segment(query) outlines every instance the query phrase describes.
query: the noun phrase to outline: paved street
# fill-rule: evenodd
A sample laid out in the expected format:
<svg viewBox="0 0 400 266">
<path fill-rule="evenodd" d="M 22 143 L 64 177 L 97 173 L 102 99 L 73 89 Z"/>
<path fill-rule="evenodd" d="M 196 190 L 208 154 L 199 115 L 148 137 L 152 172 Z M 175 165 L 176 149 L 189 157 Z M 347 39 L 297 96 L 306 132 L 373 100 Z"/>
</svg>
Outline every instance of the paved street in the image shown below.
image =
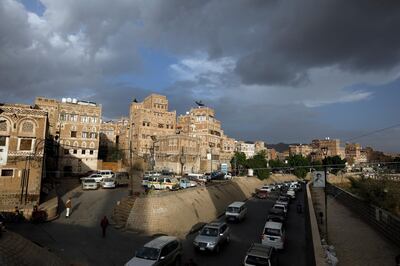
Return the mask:
<svg viewBox="0 0 400 266">
<path fill-rule="evenodd" d="M 105 239 L 101 238 L 100 219 L 105 214 L 111 216 L 113 207 L 120 198 L 127 195 L 127 188 L 120 188 L 111 190 L 83 191 L 78 188 L 73 191 L 64 195 L 64 200 L 71 195 L 74 206 L 71 218 L 66 219 L 63 212 L 59 219 L 53 222 L 38 225 L 24 224 L 14 227 L 15 231 L 43 246 L 48 247 L 59 256 L 71 262 L 83 265 L 122 265 L 134 255 L 135 250 L 150 240 L 151 236 L 138 235 L 130 232 L 117 230 L 110 226 Z M 273 200 L 249 199 L 248 204 L 248 216 L 242 223 L 231 224 L 231 241 L 229 245 L 222 249 L 220 254 L 204 254 L 195 252 L 192 243 L 196 233 L 188 236 L 183 242 L 184 250 L 184 262 L 191 258 L 200 265 L 240 265 L 251 242 L 259 242 L 261 233 L 265 222 L 267 211 L 273 206 Z M 306 265 L 305 231 L 304 214 L 297 214 L 295 206 L 297 202 L 293 202 L 289 212 L 287 227 L 287 245 L 285 250 L 279 253 L 280 265 Z M 297 199 L 303 201 L 303 192 L 298 192 Z"/>
<path fill-rule="evenodd" d="M 194 261 L 200 265 L 241 265 L 245 256 L 247 250 L 253 242 L 260 242 L 261 234 L 266 221 L 266 217 L 268 210 L 275 204 L 273 199 L 264 200 L 258 199 L 251 199 L 247 201 L 248 207 L 248 212 L 247 217 L 242 223 L 230 223 L 231 233 L 231 242 L 223 248 L 219 254 L 204 253 L 196 252 L 193 248 L 192 242 L 197 233 L 190 235 L 184 243 L 184 259 L 194 258 Z M 303 203 L 303 192 L 298 192 L 296 200 L 292 202 L 289 211 L 287 226 L 287 240 L 285 250 L 279 253 L 279 265 L 306 265 L 305 229 L 305 224 L 304 214 L 297 214 L 295 205 L 299 199 Z M 219 218 L 224 220 L 224 217 Z"/>
</svg>

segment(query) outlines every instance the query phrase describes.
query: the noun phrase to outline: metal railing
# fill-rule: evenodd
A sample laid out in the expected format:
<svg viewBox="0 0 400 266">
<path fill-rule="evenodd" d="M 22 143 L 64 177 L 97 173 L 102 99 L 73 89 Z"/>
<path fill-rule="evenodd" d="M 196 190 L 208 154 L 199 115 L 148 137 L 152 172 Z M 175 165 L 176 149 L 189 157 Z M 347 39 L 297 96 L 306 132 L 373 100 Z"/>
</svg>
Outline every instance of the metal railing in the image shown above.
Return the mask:
<svg viewBox="0 0 400 266">
<path fill-rule="evenodd" d="M 350 209 L 355 213 L 356 213 L 366 222 L 399 247 L 400 247 L 400 218 L 383 209 L 373 205 L 367 203 L 360 198 L 340 188 L 330 184 L 327 184 L 328 193 L 330 194 L 337 200 L 342 204 Z"/>
</svg>

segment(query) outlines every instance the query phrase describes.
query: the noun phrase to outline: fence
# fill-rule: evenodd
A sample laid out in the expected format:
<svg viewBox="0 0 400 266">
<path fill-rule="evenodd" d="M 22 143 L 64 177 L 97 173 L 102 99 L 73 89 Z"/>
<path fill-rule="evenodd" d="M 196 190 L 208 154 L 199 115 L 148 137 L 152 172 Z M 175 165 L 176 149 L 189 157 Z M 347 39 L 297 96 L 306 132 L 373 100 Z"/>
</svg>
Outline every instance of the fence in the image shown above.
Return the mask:
<svg viewBox="0 0 400 266">
<path fill-rule="evenodd" d="M 381 233 L 387 238 L 395 243 L 400 248 L 400 218 L 376 206 L 371 205 L 365 202 L 361 199 L 356 196 L 337 187 L 330 184 L 327 184 L 328 193 L 334 196 L 337 200 L 357 214 L 366 222 L 368 223 Z"/>
</svg>

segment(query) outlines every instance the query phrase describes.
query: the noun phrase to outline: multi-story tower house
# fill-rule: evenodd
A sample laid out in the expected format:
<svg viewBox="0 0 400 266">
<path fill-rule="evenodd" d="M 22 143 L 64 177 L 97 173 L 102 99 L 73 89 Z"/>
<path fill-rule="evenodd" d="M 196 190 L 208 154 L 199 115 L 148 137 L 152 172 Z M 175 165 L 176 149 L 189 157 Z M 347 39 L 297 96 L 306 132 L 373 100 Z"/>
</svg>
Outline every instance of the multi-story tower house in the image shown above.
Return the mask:
<svg viewBox="0 0 400 266">
<path fill-rule="evenodd" d="M 0 211 L 7 211 L 14 210 L 15 206 L 24 206 L 28 205 L 32 206 L 39 203 L 40 198 L 41 184 L 43 173 L 42 169 L 43 165 L 45 143 L 47 124 L 47 112 L 37 109 L 28 105 L 16 104 L 4 104 L 0 106 Z"/>
<path fill-rule="evenodd" d="M 313 150 L 311 156 L 313 160 L 321 160 L 326 156 L 338 156 L 342 158 L 343 160 L 345 157 L 345 152 L 344 148 L 340 146 L 340 140 L 338 139 L 331 139 L 327 137 L 328 138 L 322 139 L 324 140 L 318 139 L 312 140 L 311 146 Z M 323 153 L 322 148 L 327 148 L 327 153 L 325 156 Z"/>
<path fill-rule="evenodd" d="M 306 145 L 300 144 L 298 145 L 289 145 L 289 154 L 290 156 L 297 155 L 301 155 L 304 157 L 306 157 L 310 155 L 313 150 L 311 146 L 310 145 Z"/>
<path fill-rule="evenodd" d="M 170 135 L 174 135 L 176 131 L 176 111 L 168 111 L 168 101 L 165 95 L 152 94 L 145 98 L 143 102 L 138 102 L 135 100 L 130 104 L 129 127 L 130 131 L 129 136 L 129 150 L 133 153 L 129 156 L 136 155 L 143 157 L 151 158 L 154 150 L 154 145 L 158 138 L 158 137 Z"/>
<path fill-rule="evenodd" d="M 51 136 L 59 147 L 56 163 L 59 170 L 65 176 L 77 173 L 84 173 L 93 170 L 97 170 L 98 161 L 99 135 L 102 111 L 102 107 L 94 102 L 82 101 L 63 97 L 62 101 L 40 97 L 37 97 L 35 103 L 38 107 L 48 112 L 49 120 L 49 131 Z"/>
<path fill-rule="evenodd" d="M 178 131 L 182 134 L 186 134 L 190 136 L 200 138 L 200 150 L 201 166 L 200 164 L 201 171 L 210 171 L 217 170 L 220 164 L 221 142 L 223 131 L 221 128 L 221 122 L 215 118 L 215 111 L 208 107 L 200 106 L 197 108 L 193 108 L 184 115 L 178 116 Z"/>
</svg>

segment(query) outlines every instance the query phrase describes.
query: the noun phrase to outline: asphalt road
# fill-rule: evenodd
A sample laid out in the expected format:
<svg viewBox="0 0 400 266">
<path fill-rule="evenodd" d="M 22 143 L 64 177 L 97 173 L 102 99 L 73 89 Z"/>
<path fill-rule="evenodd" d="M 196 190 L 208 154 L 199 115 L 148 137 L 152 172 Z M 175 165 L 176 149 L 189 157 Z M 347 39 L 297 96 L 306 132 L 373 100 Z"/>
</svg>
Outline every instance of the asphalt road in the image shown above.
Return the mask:
<svg viewBox="0 0 400 266">
<path fill-rule="evenodd" d="M 139 235 L 126 231 L 117 230 L 110 226 L 105 239 L 101 238 L 100 220 L 103 215 L 111 215 L 113 208 L 118 200 L 127 194 L 127 188 L 121 188 L 110 190 L 84 191 L 78 188 L 65 194 L 62 200 L 65 202 L 67 196 L 72 196 L 73 210 L 71 217 L 66 220 L 64 210 L 61 214 L 60 218 L 52 222 L 36 225 L 28 223 L 12 226 L 12 230 L 39 244 L 48 248 L 62 258 L 78 265 L 122 265 L 134 256 L 135 251 L 153 238 L 152 236 Z M 250 244 L 254 242 L 260 242 L 260 238 L 266 218 L 267 213 L 274 203 L 274 199 L 261 200 L 252 198 L 248 202 L 248 216 L 243 222 L 229 225 L 231 229 L 231 242 L 221 250 L 220 254 L 205 254 L 195 252 L 192 243 L 196 233 L 187 236 L 183 243 L 184 250 L 183 265 L 191 258 L 199 265 L 240 265 Z M 306 265 L 306 259 L 304 214 L 297 214 L 295 206 L 298 199 L 303 203 L 303 192 L 298 192 L 297 200 L 292 203 L 289 212 L 287 224 L 287 241 L 286 249 L 279 254 L 280 265 Z"/>
<path fill-rule="evenodd" d="M 230 243 L 224 246 L 221 250 L 219 254 L 214 254 L 209 252 L 203 253 L 194 250 L 192 243 L 197 233 L 188 236 L 183 243 L 184 253 L 184 261 L 188 261 L 191 257 L 197 265 L 242 265 L 243 260 L 248 249 L 252 243 L 256 242 L 261 243 L 261 234 L 266 221 L 266 217 L 269 209 L 273 206 L 276 197 L 272 197 L 266 200 L 250 198 L 247 203 L 248 209 L 247 218 L 243 221 L 239 223 L 230 223 L 231 235 L 231 239 Z M 307 265 L 306 257 L 305 230 L 305 220 L 304 213 L 298 214 L 296 210 L 296 205 L 299 200 L 304 207 L 304 189 L 301 191 L 297 192 L 296 199 L 290 204 L 288 218 L 286 228 L 287 237 L 284 250 L 278 253 L 279 261 L 279 265 L 294 265 L 298 266 Z M 219 219 L 224 219 L 224 216 Z"/>
</svg>

